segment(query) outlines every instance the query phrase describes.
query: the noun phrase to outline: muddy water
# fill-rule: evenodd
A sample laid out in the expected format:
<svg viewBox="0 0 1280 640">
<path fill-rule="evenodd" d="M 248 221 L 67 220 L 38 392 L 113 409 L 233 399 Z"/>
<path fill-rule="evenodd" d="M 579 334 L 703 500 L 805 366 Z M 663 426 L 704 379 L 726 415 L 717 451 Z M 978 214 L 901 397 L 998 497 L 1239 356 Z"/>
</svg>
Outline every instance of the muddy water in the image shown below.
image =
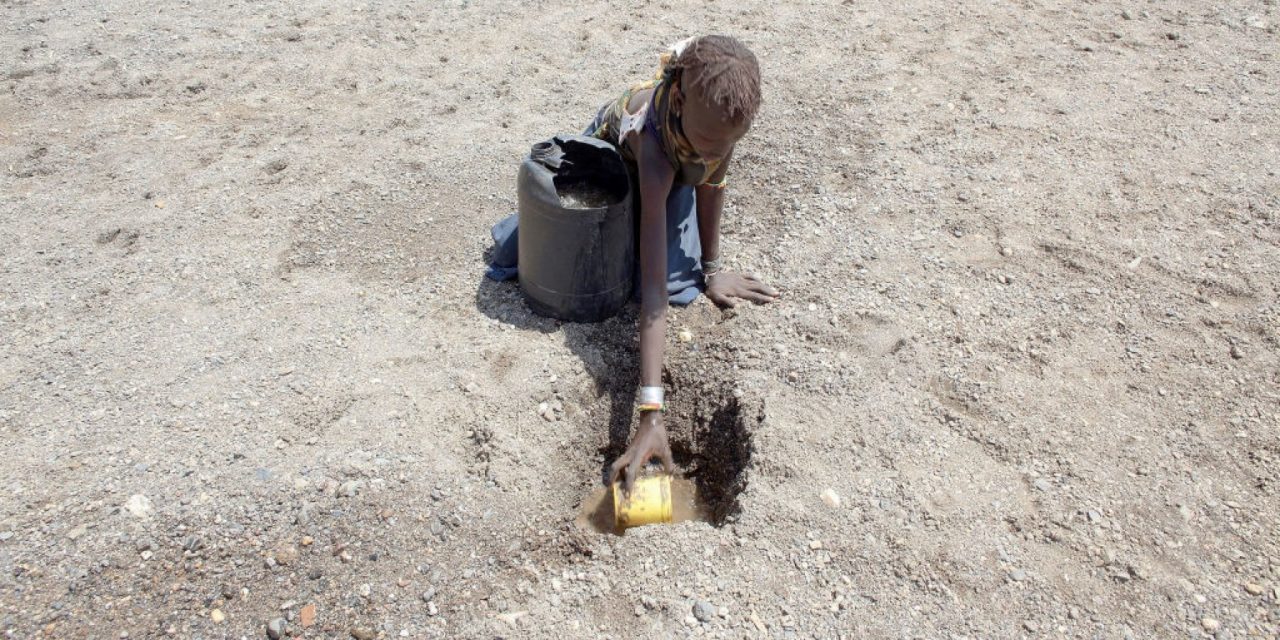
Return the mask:
<svg viewBox="0 0 1280 640">
<path fill-rule="evenodd" d="M 625 532 L 618 528 L 615 521 L 612 491 L 611 487 L 597 487 L 584 501 L 575 520 L 576 525 L 580 528 L 597 532 L 621 535 Z M 681 477 L 673 477 L 671 485 L 672 499 L 672 522 L 697 521 L 709 521 L 705 510 L 699 501 L 695 485 L 691 480 Z"/>
</svg>

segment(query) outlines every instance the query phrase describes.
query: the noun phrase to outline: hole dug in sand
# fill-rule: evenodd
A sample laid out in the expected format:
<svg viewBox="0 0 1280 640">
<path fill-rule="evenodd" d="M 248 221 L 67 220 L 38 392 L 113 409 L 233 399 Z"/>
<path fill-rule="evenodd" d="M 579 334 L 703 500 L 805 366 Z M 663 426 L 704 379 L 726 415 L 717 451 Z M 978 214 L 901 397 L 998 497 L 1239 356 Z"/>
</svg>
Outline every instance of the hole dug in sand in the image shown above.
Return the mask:
<svg viewBox="0 0 1280 640">
<path fill-rule="evenodd" d="M 747 485 L 748 467 L 752 452 L 751 433 L 763 421 L 763 406 L 735 397 L 732 392 L 733 384 L 722 382 L 685 386 L 669 385 L 670 392 L 665 420 L 677 472 L 672 482 L 672 521 L 701 520 L 718 527 L 732 521 L 742 508 L 738 498 Z M 603 533 L 622 534 L 615 526 L 612 490 L 607 487 L 599 487 L 583 504 L 576 522 L 580 527 Z"/>
</svg>

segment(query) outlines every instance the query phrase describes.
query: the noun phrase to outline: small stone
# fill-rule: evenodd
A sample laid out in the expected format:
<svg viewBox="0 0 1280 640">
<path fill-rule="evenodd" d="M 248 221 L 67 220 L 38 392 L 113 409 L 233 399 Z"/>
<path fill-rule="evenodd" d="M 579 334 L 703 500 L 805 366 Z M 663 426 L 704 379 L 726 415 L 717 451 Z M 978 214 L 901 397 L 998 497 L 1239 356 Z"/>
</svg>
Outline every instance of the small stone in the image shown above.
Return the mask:
<svg viewBox="0 0 1280 640">
<path fill-rule="evenodd" d="M 1120 16 L 1125 20 L 1132 20 L 1133 16 L 1131 12 L 1127 9 L 1121 9 Z"/>
<path fill-rule="evenodd" d="M 356 496 L 362 487 L 362 483 L 357 480 L 350 480 L 341 485 L 338 491 L 341 496 L 350 498 Z"/>
<path fill-rule="evenodd" d="M 819 495 L 824 504 L 831 508 L 839 508 L 841 505 L 841 499 L 838 494 L 828 487 Z"/>
<path fill-rule="evenodd" d="M 350 630 L 350 636 L 356 640 L 374 640 L 376 636 L 375 632 L 367 628 L 361 627 L 352 627 Z"/>
<path fill-rule="evenodd" d="M 284 545 L 274 551 L 273 556 L 276 563 L 282 566 L 287 566 L 296 562 L 299 556 L 299 552 L 297 548 L 290 545 Z"/>
<path fill-rule="evenodd" d="M 428 603 L 427 608 L 427 615 L 433 617 L 438 614 L 438 607 L 433 601 Z"/>
<path fill-rule="evenodd" d="M 286 634 L 287 626 L 286 620 L 283 618 L 274 618 L 267 623 L 267 635 L 272 640 L 278 640 Z"/>
<path fill-rule="evenodd" d="M 210 617 L 212 621 L 216 623 L 220 623 L 224 621 L 226 617 L 223 611 L 215 608 L 210 613 Z"/>
<path fill-rule="evenodd" d="M 433 588 L 429 588 L 421 594 L 420 599 L 425 603 L 430 603 L 434 598 L 436 594 L 436 590 Z"/>
<path fill-rule="evenodd" d="M 316 617 L 316 606 L 313 604 L 308 604 L 301 609 L 299 614 L 300 624 L 305 628 L 310 627 L 315 623 Z"/>
<path fill-rule="evenodd" d="M 1233 344 L 1230 349 L 1230 354 L 1233 359 L 1239 360 L 1244 358 L 1244 353 L 1238 344 Z"/>
<path fill-rule="evenodd" d="M 1182 504 L 1178 506 L 1178 512 L 1180 516 L 1183 520 L 1187 522 L 1191 522 L 1194 518 L 1194 514 L 1190 508 L 1186 504 Z"/>
<path fill-rule="evenodd" d="M 1034 621 L 1028 620 L 1023 623 L 1024 628 L 1029 632 L 1034 633 L 1038 632 L 1039 628 L 1038 624 Z"/>
<path fill-rule="evenodd" d="M 1013 248 L 1006 246 L 1001 248 L 1000 253 L 1005 257 L 1009 257 L 1013 255 Z"/>
<path fill-rule="evenodd" d="M 135 494 L 129 498 L 125 505 L 125 509 L 130 513 L 136 517 L 143 518 L 148 517 L 154 512 L 154 507 L 150 499 L 143 495 L 139 494 Z"/>
<path fill-rule="evenodd" d="M 5 541 L 12 539 L 15 535 L 13 531 L 4 531 L 0 533 L 0 542 Z"/>
<path fill-rule="evenodd" d="M 68 531 L 66 535 L 67 538 L 74 541 L 85 535 L 87 532 L 87 526 L 82 524 L 75 527 Z"/>
<path fill-rule="evenodd" d="M 1101 522 L 1102 518 L 1101 514 L 1095 510 L 1088 510 L 1086 513 L 1087 518 L 1090 523 L 1097 523 Z"/>
<path fill-rule="evenodd" d="M 787 380 L 792 383 L 798 382 L 799 378 L 799 374 L 796 371 L 792 371 L 787 374 Z"/>
<path fill-rule="evenodd" d="M 645 611 L 644 607 L 638 603 L 634 608 L 634 614 L 636 617 L 640 617 L 644 615 Z"/>
<path fill-rule="evenodd" d="M 716 610 L 714 606 L 706 601 L 699 600 L 694 603 L 692 608 L 692 612 L 697 621 L 704 622 L 709 622 L 713 620 L 716 614 Z"/>
<path fill-rule="evenodd" d="M 814 551 L 819 550 L 823 548 L 823 543 L 819 540 L 811 540 L 808 544 L 809 548 Z"/>
<path fill-rule="evenodd" d="M 304 535 L 301 539 L 300 544 L 305 547 L 314 544 L 314 539 L 308 535 Z"/>
<path fill-rule="evenodd" d="M 1208 617 L 1201 618 L 1201 625 L 1204 630 L 1210 633 L 1214 633 L 1220 629 L 1220 622 L 1214 618 Z"/>
<path fill-rule="evenodd" d="M 513 628 L 518 626 L 518 621 L 523 617 L 528 615 L 528 611 L 513 611 L 515 612 L 502 613 L 497 616 L 498 619 L 513 627 Z"/>
<path fill-rule="evenodd" d="M 1021 569 L 1014 569 L 1008 573 L 1009 579 L 1016 582 L 1021 582 L 1026 580 L 1027 576 L 1026 572 Z"/>
<path fill-rule="evenodd" d="M 691 342 L 693 339 L 693 334 L 688 328 L 682 328 L 677 332 L 677 336 L 680 342 L 687 343 Z"/>
<path fill-rule="evenodd" d="M 1039 478 L 1034 481 L 1033 485 L 1036 490 L 1043 492 L 1048 492 L 1052 487 L 1050 483 L 1046 479 L 1042 478 Z"/>
<path fill-rule="evenodd" d="M 1254 596 L 1258 596 L 1262 594 L 1264 590 L 1262 586 L 1258 584 L 1254 583 L 1244 583 L 1244 590 L 1249 594 Z"/>
</svg>

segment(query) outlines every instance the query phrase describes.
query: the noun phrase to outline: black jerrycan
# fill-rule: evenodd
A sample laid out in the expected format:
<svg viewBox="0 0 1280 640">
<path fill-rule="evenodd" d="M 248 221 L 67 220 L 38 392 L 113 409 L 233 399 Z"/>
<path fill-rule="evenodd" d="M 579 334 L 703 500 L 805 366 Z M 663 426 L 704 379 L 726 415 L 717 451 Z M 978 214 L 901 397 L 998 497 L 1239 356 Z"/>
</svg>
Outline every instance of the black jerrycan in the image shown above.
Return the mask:
<svg viewBox="0 0 1280 640">
<path fill-rule="evenodd" d="M 595 138 L 573 135 L 560 135 L 534 145 L 520 167 L 518 177 L 518 253 L 520 285 L 532 310 L 541 315 L 577 322 L 595 322 L 614 316 L 632 296 L 636 263 L 635 223 L 632 202 L 632 186 L 624 160 L 613 145 Z"/>
</svg>

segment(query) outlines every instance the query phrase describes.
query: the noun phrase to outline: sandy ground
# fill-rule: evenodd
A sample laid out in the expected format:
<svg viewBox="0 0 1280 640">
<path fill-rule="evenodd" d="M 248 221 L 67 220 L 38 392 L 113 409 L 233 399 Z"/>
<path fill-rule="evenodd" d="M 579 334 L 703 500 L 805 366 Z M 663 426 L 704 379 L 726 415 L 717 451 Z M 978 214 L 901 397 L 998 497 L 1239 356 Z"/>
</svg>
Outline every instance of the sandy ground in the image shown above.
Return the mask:
<svg viewBox="0 0 1280 640">
<path fill-rule="evenodd" d="M 8 1 L 0 7 L 0 629 L 13 638 L 233 638 L 286 637 L 623 637 L 1070 638 L 1275 637 L 1280 630 L 1280 229 L 1280 13 L 1273 0 L 1129 2 L 607 2 L 162 3 Z M 730 266 L 754 271 L 786 293 L 781 303 L 722 314 L 704 301 L 670 315 L 671 428 L 681 463 L 710 497 L 717 521 L 638 529 L 622 537 L 582 531 L 572 521 L 624 440 L 635 376 L 634 309 L 602 325 L 568 325 L 531 316 L 514 286 L 481 279 L 488 227 L 515 207 L 515 167 L 532 142 L 584 126 L 601 102 L 653 70 L 659 48 L 697 31 L 734 33 L 759 53 L 767 104 L 731 168 L 724 246 Z"/>
</svg>

